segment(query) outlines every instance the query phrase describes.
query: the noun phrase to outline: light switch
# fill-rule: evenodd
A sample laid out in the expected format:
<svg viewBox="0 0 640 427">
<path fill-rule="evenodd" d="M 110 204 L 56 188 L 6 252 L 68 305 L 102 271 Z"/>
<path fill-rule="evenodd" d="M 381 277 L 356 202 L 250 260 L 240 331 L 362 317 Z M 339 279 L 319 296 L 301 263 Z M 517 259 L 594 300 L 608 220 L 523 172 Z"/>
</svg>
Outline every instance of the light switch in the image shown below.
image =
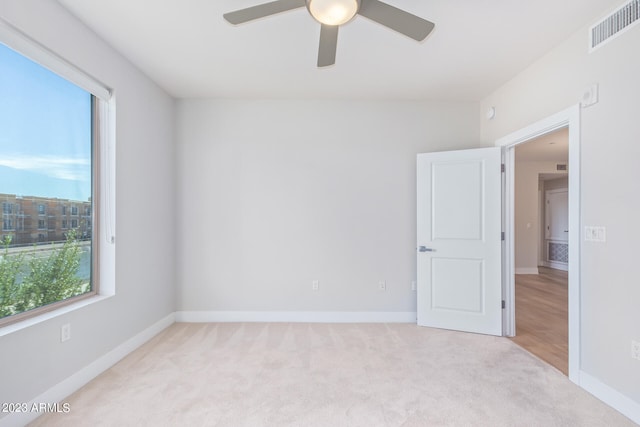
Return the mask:
<svg viewBox="0 0 640 427">
<path fill-rule="evenodd" d="M 585 226 L 585 236 L 584 240 L 594 242 L 606 242 L 606 227 L 600 226 Z"/>
</svg>

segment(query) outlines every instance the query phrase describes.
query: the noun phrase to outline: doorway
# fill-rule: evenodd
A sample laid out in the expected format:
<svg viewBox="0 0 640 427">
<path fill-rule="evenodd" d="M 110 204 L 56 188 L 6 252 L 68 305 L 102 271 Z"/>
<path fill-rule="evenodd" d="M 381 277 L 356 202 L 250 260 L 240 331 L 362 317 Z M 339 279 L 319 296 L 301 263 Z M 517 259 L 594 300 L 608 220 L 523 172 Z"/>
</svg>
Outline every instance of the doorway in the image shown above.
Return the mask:
<svg viewBox="0 0 640 427">
<path fill-rule="evenodd" d="M 575 383 L 579 383 L 580 357 L 580 198 L 580 106 L 576 105 L 537 122 L 497 140 L 495 145 L 503 147 L 505 168 L 504 181 L 504 221 L 505 239 L 503 245 L 503 279 L 504 311 L 503 315 L 504 335 L 511 337 L 516 336 L 516 298 L 515 293 L 516 253 L 515 192 L 516 146 L 564 128 L 568 129 L 569 150 L 568 157 L 571 167 L 568 171 L 568 208 L 569 212 L 568 231 L 568 256 L 571 261 L 568 266 L 567 280 L 568 318 L 568 378 Z"/>
<path fill-rule="evenodd" d="M 567 375 L 568 369 L 568 257 L 568 126 L 519 144 L 515 148 L 515 278 L 515 300 L 516 332 L 513 341 Z"/>
</svg>

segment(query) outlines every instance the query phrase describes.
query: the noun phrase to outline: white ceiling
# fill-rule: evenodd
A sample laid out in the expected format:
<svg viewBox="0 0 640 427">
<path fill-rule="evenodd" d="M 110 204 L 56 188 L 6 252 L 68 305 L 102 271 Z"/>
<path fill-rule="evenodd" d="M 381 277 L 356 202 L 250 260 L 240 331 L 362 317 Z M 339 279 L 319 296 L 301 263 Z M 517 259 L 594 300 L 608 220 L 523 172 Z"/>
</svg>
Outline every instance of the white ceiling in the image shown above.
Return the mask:
<svg viewBox="0 0 640 427">
<path fill-rule="evenodd" d="M 434 22 L 436 28 L 425 41 L 419 43 L 360 16 L 340 28 L 336 64 L 325 69 L 315 68 L 320 27 L 303 8 L 236 26 L 227 23 L 222 17 L 223 13 L 259 4 L 269 0 L 57 0 L 174 97 L 309 98 L 480 100 L 586 24 L 590 24 L 620 4 L 621 0 L 538 0 L 534 1 L 494 0 L 385 0 L 390 4 Z"/>
<path fill-rule="evenodd" d="M 556 162 L 560 163 L 568 161 L 569 137 L 568 128 L 566 127 L 553 132 L 541 136 L 532 140 L 516 146 L 515 150 L 515 155 L 516 161 L 525 161 Z"/>
</svg>

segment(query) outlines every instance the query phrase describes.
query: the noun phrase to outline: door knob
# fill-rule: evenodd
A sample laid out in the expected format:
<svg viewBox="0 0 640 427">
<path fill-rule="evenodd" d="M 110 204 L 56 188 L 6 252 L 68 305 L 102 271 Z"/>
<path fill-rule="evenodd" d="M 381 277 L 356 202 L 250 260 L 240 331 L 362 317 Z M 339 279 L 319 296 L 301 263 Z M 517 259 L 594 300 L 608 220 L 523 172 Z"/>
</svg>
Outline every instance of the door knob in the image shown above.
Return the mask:
<svg viewBox="0 0 640 427">
<path fill-rule="evenodd" d="M 419 246 L 418 251 L 421 252 L 434 252 L 434 249 L 432 248 L 428 248 L 425 246 Z"/>
</svg>

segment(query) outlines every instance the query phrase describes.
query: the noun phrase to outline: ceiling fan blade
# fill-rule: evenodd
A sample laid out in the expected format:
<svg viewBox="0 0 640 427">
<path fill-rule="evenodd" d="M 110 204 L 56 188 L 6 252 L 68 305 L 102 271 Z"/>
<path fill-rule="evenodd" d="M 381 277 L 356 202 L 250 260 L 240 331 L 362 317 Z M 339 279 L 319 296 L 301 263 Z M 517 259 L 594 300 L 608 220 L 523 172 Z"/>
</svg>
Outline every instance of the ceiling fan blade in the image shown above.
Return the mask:
<svg viewBox="0 0 640 427">
<path fill-rule="evenodd" d="M 306 6 L 306 0 L 277 0 L 271 2 L 258 5 L 224 14 L 223 17 L 230 23 L 235 25 L 256 19 L 276 14 L 282 12 Z"/>
<path fill-rule="evenodd" d="M 338 32 L 339 26 L 331 26 L 322 24 L 321 28 L 317 67 L 326 67 L 335 64 Z"/>
<path fill-rule="evenodd" d="M 423 41 L 436 25 L 435 24 L 417 16 L 377 0 L 362 0 L 358 14 L 418 41 Z"/>
</svg>

